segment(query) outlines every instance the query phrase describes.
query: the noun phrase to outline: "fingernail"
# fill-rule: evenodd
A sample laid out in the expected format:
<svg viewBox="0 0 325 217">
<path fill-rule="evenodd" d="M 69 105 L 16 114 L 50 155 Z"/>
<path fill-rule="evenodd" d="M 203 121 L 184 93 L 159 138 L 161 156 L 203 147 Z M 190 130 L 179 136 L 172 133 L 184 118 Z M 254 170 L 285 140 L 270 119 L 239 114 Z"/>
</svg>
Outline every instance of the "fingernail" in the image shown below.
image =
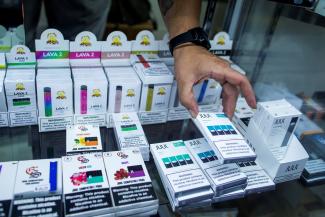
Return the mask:
<svg viewBox="0 0 325 217">
<path fill-rule="evenodd" d="M 192 118 L 196 118 L 196 113 L 194 111 L 190 110 L 189 111 L 190 113 Z"/>
</svg>

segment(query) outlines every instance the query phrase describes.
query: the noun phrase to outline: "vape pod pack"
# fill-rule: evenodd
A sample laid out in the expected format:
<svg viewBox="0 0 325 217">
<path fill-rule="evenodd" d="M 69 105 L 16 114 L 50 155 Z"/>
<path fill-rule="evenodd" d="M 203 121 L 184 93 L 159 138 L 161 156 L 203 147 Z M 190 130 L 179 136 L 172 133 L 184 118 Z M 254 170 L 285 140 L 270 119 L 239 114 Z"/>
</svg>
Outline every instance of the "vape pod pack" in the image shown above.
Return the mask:
<svg viewBox="0 0 325 217">
<path fill-rule="evenodd" d="M 235 127 L 224 113 L 206 113 L 200 112 L 197 117 L 193 120 L 195 124 L 204 136 L 210 145 L 212 149 L 215 153 L 219 160 L 222 164 L 227 163 L 233 163 L 245 161 L 252 161 L 256 159 L 256 155 L 249 145 L 248 145 L 243 137 Z"/>
<path fill-rule="evenodd" d="M 211 48 L 210 47 L 210 52 L 217 56 L 229 61 L 232 49 L 233 42 L 230 38 L 228 34 L 225 32 L 219 32 L 214 36 L 213 40 L 210 40 Z"/>
<path fill-rule="evenodd" d="M 150 154 L 149 145 L 139 119 L 137 113 L 133 112 L 134 113 L 116 113 L 112 114 L 112 117 L 114 125 L 114 131 L 118 146 L 119 150 L 122 150 L 132 148 L 138 148 L 143 157 L 144 161 L 149 161 Z"/>
<path fill-rule="evenodd" d="M 104 67 L 126 66 L 130 66 L 130 60 L 129 60 L 131 52 L 131 41 L 128 41 L 126 36 L 123 32 L 119 31 L 112 31 L 107 37 L 106 41 L 102 41 L 101 54 L 101 62 Z"/>
<path fill-rule="evenodd" d="M 214 192 L 214 196 L 216 197 L 232 192 L 240 190 L 244 190 L 247 184 L 247 177 L 244 173 L 240 171 L 239 167 L 234 163 L 225 164 L 221 164 L 218 159 L 214 152 L 210 146 L 204 138 L 186 141 L 185 140 L 185 144 L 188 149 L 208 179 Z"/>
<path fill-rule="evenodd" d="M 74 98 L 75 120 L 75 124 L 93 124 L 102 126 L 106 126 L 107 97 L 108 84 L 106 76 L 103 69 L 101 67 L 95 68 L 72 68 L 73 79 L 74 83 Z"/>
<path fill-rule="evenodd" d="M 273 152 L 281 152 L 283 157 L 288 149 L 288 146 L 301 116 L 301 113 L 294 107 L 284 99 L 281 100 L 270 101 L 264 102 L 260 102 L 257 104 L 257 108 L 256 112 L 253 117 L 252 120 L 260 130 L 259 132 L 263 135 L 263 138 L 268 145 L 270 150 Z"/>
<path fill-rule="evenodd" d="M 0 165 L 0 184 L 1 182 L 0 189 L 0 216 L 10 216 L 10 211 L 14 193 L 14 188 L 16 176 L 16 174 L 18 162 L 14 161 L 10 162 L 1 162 Z"/>
<path fill-rule="evenodd" d="M 6 54 L 8 67 L 4 83 L 5 85 L 6 94 L 9 116 L 9 126 L 20 126 L 37 124 L 37 108 L 36 99 L 35 76 L 35 57 L 33 53 L 25 46 L 21 45 L 17 45 L 12 48 L 10 52 Z"/>
<path fill-rule="evenodd" d="M 38 68 L 45 67 L 69 67 L 69 42 L 68 40 L 64 40 L 63 36 L 61 32 L 55 29 L 48 29 L 44 31 L 43 31 L 41 35 L 40 39 L 35 40 L 36 57 Z"/>
<path fill-rule="evenodd" d="M 106 73 L 108 78 L 109 87 L 109 91 L 108 115 L 108 127 L 113 127 L 112 115 L 113 113 L 128 112 L 138 112 L 139 108 L 140 99 L 141 91 L 141 82 L 139 78 L 135 72 L 134 72 L 133 68 L 129 66 L 130 67 L 115 67 L 105 68 Z"/>
<path fill-rule="evenodd" d="M 19 161 L 14 191 L 14 200 L 12 210 L 12 216 L 22 216 L 28 213 L 32 215 L 36 213 L 39 215 L 58 216 L 62 216 L 62 172 L 61 159 L 44 159 L 38 160 Z"/>
<path fill-rule="evenodd" d="M 7 30 L 4 26 L 0 25 L 0 52 L 6 52 L 10 51 L 12 45 L 11 44 L 11 35 L 10 31 L 7 31 Z"/>
<path fill-rule="evenodd" d="M 39 130 L 43 131 L 64 130 L 67 125 L 73 124 L 73 85 L 72 81 L 70 68 L 39 68 L 37 71 L 36 82 L 37 92 L 38 112 L 38 116 Z"/>
<path fill-rule="evenodd" d="M 145 30 L 138 33 L 135 40 L 132 45 L 132 54 L 130 58 L 131 63 L 134 69 L 142 81 L 142 89 L 139 112 L 139 117 L 142 124 L 162 123 L 167 121 L 167 116 L 170 93 L 173 80 L 173 75 L 168 68 L 165 63 L 160 60 L 157 54 L 158 52 L 158 44 L 151 32 Z"/>
<path fill-rule="evenodd" d="M 103 153 L 103 157 L 112 195 L 115 211 L 117 216 L 128 216 L 151 212 L 150 215 L 156 215 L 158 208 L 158 200 L 153 187 L 149 174 L 147 170 L 140 151 L 137 149 L 132 148 L 119 151 L 107 152 Z"/>
<path fill-rule="evenodd" d="M 236 101 L 236 106 L 233 118 L 232 120 L 235 126 L 240 133 L 245 137 L 246 137 L 248 125 L 250 120 L 253 116 L 254 115 L 254 111 L 247 103 L 245 99 L 246 98 L 238 98 L 237 103 Z"/>
<path fill-rule="evenodd" d="M 167 195 L 174 210 L 192 203 L 204 201 L 213 197 L 214 193 L 207 178 L 186 147 L 182 140 L 169 142 L 152 144 L 149 146 L 155 163 Z"/>
<path fill-rule="evenodd" d="M 92 33 L 88 31 L 85 31 L 81 32 L 76 36 L 75 41 L 71 41 L 70 44 L 70 50 L 69 54 L 70 66 L 73 67 L 84 67 L 101 66 L 100 60 L 101 56 L 101 45 L 99 41 L 98 43 L 96 36 Z"/>
<path fill-rule="evenodd" d="M 99 127 L 98 126 L 88 125 L 71 125 L 66 128 L 66 153 L 67 155 L 71 155 L 92 152 L 98 152 L 102 151 L 102 145 Z"/>
<path fill-rule="evenodd" d="M 237 163 L 240 169 L 243 173 L 247 175 L 248 179 L 247 182 L 247 186 L 245 189 L 245 194 L 262 193 L 260 192 L 270 191 L 275 189 L 275 185 L 271 178 L 269 176 L 264 170 L 257 162 L 258 161 L 249 161 L 245 162 Z"/>
<path fill-rule="evenodd" d="M 106 174 L 102 153 L 90 153 L 92 154 L 77 155 L 62 157 L 63 175 L 63 183 L 64 205 L 65 216 L 97 216 L 101 215 L 110 216 L 114 216 L 114 212 L 109 185 Z"/>
<path fill-rule="evenodd" d="M 0 53 L 0 127 L 4 127 L 9 125 L 8 116 L 8 112 L 6 102 L 5 92 L 4 81 L 6 73 L 6 66 L 5 55 L 4 53 Z"/>
</svg>

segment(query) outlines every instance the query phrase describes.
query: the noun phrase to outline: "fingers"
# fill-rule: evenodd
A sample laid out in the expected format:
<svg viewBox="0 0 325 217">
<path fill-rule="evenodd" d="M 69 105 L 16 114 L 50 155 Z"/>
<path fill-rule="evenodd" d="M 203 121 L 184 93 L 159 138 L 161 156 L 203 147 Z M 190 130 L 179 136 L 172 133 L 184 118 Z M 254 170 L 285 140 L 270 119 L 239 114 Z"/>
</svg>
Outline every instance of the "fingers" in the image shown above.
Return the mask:
<svg viewBox="0 0 325 217">
<path fill-rule="evenodd" d="M 222 95 L 223 101 L 222 99 L 224 113 L 228 114 L 227 115 L 230 119 L 233 117 L 236 105 L 236 103 L 239 93 L 237 87 L 229 83 L 225 83 L 223 86 L 223 90 Z"/>
<path fill-rule="evenodd" d="M 185 106 L 189 111 L 192 117 L 195 118 L 197 115 L 199 111 L 198 106 L 195 99 L 193 92 L 193 83 L 192 83 L 188 81 L 179 81 L 178 84 L 178 92 L 180 100 L 183 106 Z"/>
</svg>

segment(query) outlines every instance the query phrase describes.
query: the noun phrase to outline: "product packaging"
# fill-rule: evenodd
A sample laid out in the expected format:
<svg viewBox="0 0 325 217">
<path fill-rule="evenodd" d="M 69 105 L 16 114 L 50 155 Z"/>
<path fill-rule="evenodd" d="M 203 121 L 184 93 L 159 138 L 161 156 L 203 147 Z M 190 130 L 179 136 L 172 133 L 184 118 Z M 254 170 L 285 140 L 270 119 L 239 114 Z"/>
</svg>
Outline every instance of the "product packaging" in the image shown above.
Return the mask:
<svg viewBox="0 0 325 217">
<path fill-rule="evenodd" d="M 243 189 L 239 189 L 241 190 L 238 190 L 224 194 L 217 197 L 214 197 L 212 201 L 214 202 L 212 203 L 218 203 L 231 200 L 237 199 L 245 197 L 245 190 Z"/>
<path fill-rule="evenodd" d="M 18 166 L 14 194 L 15 199 L 14 200 L 12 210 L 12 216 L 34 215 L 36 212 L 38 215 L 49 216 L 62 216 L 62 174 L 61 159 L 44 159 L 38 160 L 19 161 Z"/>
<path fill-rule="evenodd" d="M 250 119 L 252 118 L 254 114 L 254 110 L 248 105 L 245 99 L 246 98 L 238 98 L 237 103 L 236 101 L 236 106 L 233 118 L 232 117 L 232 121 L 239 132 L 245 137 L 246 137 L 247 130 Z"/>
<path fill-rule="evenodd" d="M 96 36 L 92 33 L 88 31 L 85 31 L 81 32 L 76 36 L 75 41 L 71 41 L 70 44 L 70 50 L 69 54 L 70 66 L 73 67 L 100 67 L 101 65 L 100 59 L 101 57 L 101 45 L 99 41 L 98 43 Z"/>
<path fill-rule="evenodd" d="M 139 148 L 140 151 L 144 160 L 145 161 L 149 161 L 150 153 L 149 149 L 149 145 L 142 127 L 139 119 L 137 113 L 114 113 L 112 116 L 114 127 L 115 138 L 116 138 L 119 150 L 122 150 L 132 148 Z"/>
<path fill-rule="evenodd" d="M 19 126 L 32 125 L 37 124 L 37 106 L 36 99 L 35 76 L 35 54 L 29 50 L 26 46 L 20 45 L 16 45 L 11 49 L 10 53 L 7 53 L 6 55 L 8 67 L 4 83 L 5 85 L 6 94 L 9 116 L 9 126 Z"/>
<path fill-rule="evenodd" d="M 157 54 L 158 52 L 158 44 L 151 32 L 145 30 L 138 33 L 136 39 L 132 45 L 132 54 L 130 58 L 131 63 L 134 69 L 142 81 L 142 91 L 139 112 L 139 117 L 142 124 L 147 124 L 162 123 L 167 121 L 167 116 L 170 93 L 173 80 L 173 75 L 165 64 L 159 58 Z"/>
<path fill-rule="evenodd" d="M 3 217 L 11 216 L 10 214 L 10 210 L 13 198 L 14 192 L 14 188 L 16 176 L 16 174 L 18 162 L 14 161 L 10 161 L 12 162 L 1 162 L 0 165 L 0 184 L 1 182 L 0 189 L 0 216 L 5 216 Z"/>
<path fill-rule="evenodd" d="M 278 148 L 278 150 L 274 149 L 270 149 L 270 147 L 275 147 L 265 142 L 264 135 L 260 133 L 260 129 L 251 118 L 247 131 L 247 141 L 254 150 L 258 156 L 257 161 L 260 165 L 268 174 L 274 182 L 274 183 L 278 183 L 293 180 L 299 178 L 304 168 L 308 158 L 308 154 L 307 153 L 297 138 L 293 134 L 292 138 L 287 146 L 288 151 L 283 152 L 281 147 Z"/>
<path fill-rule="evenodd" d="M 12 45 L 11 44 L 11 35 L 10 31 L 7 31 L 7 30 L 4 26 L 0 25 L 0 50 L 1 54 L 3 51 L 3 53 L 11 51 L 10 50 Z"/>
<path fill-rule="evenodd" d="M 69 67 L 69 42 L 68 40 L 64 40 L 63 36 L 61 32 L 55 29 L 48 29 L 44 31 L 43 31 L 40 38 L 35 40 L 35 44 L 37 64 L 38 68 L 45 67 L 45 68 L 50 67 Z"/>
<path fill-rule="evenodd" d="M 75 124 L 89 124 L 102 126 L 106 126 L 107 122 L 106 121 L 107 101 L 108 83 L 103 68 L 93 68 L 73 68 L 72 72 L 74 84 L 74 94 Z"/>
<path fill-rule="evenodd" d="M 230 38 L 227 32 L 218 32 L 210 42 L 211 45 L 210 52 L 217 56 L 229 61 L 230 59 L 232 48 L 233 42 Z"/>
<path fill-rule="evenodd" d="M 11 42 L 12 46 L 19 45 L 24 45 L 25 43 L 25 34 L 24 25 L 22 25 L 24 24 L 20 25 L 13 29 L 11 35 Z"/>
<path fill-rule="evenodd" d="M 107 174 L 110 185 L 113 200 L 117 216 L 126 216 L 144 213 L 155 210 L 155 215 L 158 209 L 158 200 L 153 187 L 150 177 L 143 160 L 139 149 L 133 149 L 126 149 L 121 151 L 107 152 L 103 154 L 104 161 Z"/>
<path fill-rule="evenodd" d="M 214 152 L 210 146 L 204 138 L 186 141 L 185 140 L 185 145 L 195 159 L 198 164 L 208 179 L 214 192 L 215 192 L 214 196 L 216 197 L 232 192 L 239 190 L 244 190 L 247 184 L 247 177 L 244 173 L 240 171 L 239 167 L 234 163 L 225 164 L 221 164 L 218 159 Z"/>
<path fill-rule="evenodd" d="M 97 152 L 102 151 L 102 145 L 100 133 L 100 130 L 98 126 L 88 125 L 71 125 L 66 128 L 66 154 L 68 155 L 81 154 L 92 152 Z"/>
<path fill-rule="evenodd" d="M 4 53 L 0 53 L 0 127 L 5 127 L 9 125 L 8 116 L 8 112 L 7 108 L 5 92 L 4 81 L 6 73 L 6 66 L 5 55 Z"/>
<path fill-rule="evenodd" d="M 38 112 L 39 118 L 38 116 L 39 131 L 42 132 L 51 131 L 62 130 L 66 129 L 66 126 L 73 124 L 73 86 L 71 76 L 71 72 L 69 68 L 41 68 L 37 70 L 36 82 L 37 92 Z"/>
<path fill-rule="evenodd" d="M 149 146 L 152 154 L 158 171 L 165 188 L 167 195 L 169 194 L 169 199 L 172 206 L 176 209 L 182 206 L 185 206 L 192 203 L 203 201 L 207 199 L 211 199 L 214 193 L 211 188 L 210 183 L 186 147 L 182 140 L 169 142 L 152 144 Z"/>
<path fill-rule="evenodd" d="M 123 32 L 119 31 L 112 31 L 107 37 L 106 41 L 103 41 L 102 43 L 101 58 L 101 62 L 104 67 L 126 66 L 130 66 L 130 60 L 129 60 L 131 52 L 131 41 L 128 41 L 126 36 Z"/>
<path fill-rule="evenodd" d="M 101 215 L 110 216 L 114 216 L 114 212 L 109 185 L 106 174 L 102 153 L 92 153 L 90 154 L 78 155 L 62 157 L 63 175 L 63 182 L 64 204 L 65 216 L 97 216 Z"/>
<path fill-rule="evenodd" d="M 115 67 L 105 68 L 106 73 L 108 78 L 109 88 L 109 97 L 107 120 L 108 124 L 106 125 L 109 127 L 113 127 L 113 123 L 112 116 L 113 113 L 128 112 L 138 112 L 139 108 L 140 99 L 141 93 L 141 82 L 137 75 L 134 71 L 132 67 L 128 66 L 129 67 Z"/>
<path fill-rule="evenodd" d="M 198 129 L 199 129 L 206 139 L 215 153 L 219 160 L 222 164 L 227 163 L 233 163 L 245 161 L 252 161 L 256 159 L 256 155 L 246 142 L 242 136 L 239 132 L 224 113 L 204 113 L 200 112 L 197 117 L 193 120 Z"/>
<path fill-rule="evenodd" d="M 237 163 L 240 168 L 241 171 L 247 175 L 248 179 L 247 183 L 247 187 L 245 189 L 245 194 L 262 193 L 260 192 L 270 191 L 275 189 L 275 185 L 274 183 L 269 176 L 259 164 L 255 161 L 249 161 L 245 162 Z"/>
<path fill-rule="evenodd" d="M 169 49 L 169 36 L 167 32 L 163 37 L 163 39 L 159 41 L 158 42 L 158 55 L 161 60 L 168 66 L 174 66 L 174 59 Z"/>
</svg>

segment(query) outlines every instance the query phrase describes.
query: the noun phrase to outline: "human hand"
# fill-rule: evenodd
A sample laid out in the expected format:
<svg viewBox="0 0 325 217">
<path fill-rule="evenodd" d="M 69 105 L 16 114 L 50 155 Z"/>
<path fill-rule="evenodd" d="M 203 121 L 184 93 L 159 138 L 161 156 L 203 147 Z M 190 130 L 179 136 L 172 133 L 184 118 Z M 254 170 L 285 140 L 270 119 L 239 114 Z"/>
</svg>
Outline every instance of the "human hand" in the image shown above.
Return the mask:
<svg viewBox="0 0 325 217">
<path fill-rule="evenodd" d="M 176 79 L 178 84 L 178 92 L 181 103 L 187 108 L 193 117 L 196 117 L 199 111 L 198 106 L 193 93 L 193 86 L 201 81 L 211 78 L 219 82 L 223 88 L 222 94 L 224 111 L 230 118 L 233 116 L 239 91 L 240 91 L 245 98 L 249 106 L 256 109 L 256 99 L 251 85 L 246 77 L 230 67 L 230 65 L 227 61 L 217 57 L 204 48 L 202 47 L 191 44 L 185 44 L 174 49 Z"/>
</svg>

